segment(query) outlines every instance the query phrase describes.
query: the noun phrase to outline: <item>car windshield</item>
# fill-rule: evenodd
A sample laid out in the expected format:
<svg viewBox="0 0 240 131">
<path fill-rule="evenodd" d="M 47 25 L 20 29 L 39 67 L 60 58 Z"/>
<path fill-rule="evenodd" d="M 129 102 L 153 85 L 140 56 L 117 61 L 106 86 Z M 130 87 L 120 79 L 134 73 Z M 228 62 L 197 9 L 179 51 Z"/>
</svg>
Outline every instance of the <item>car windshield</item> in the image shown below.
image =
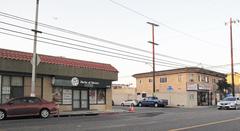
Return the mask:
<svg viewBox="0 0 240 131">
<path fill-rule="evenodd" d="M 233 97 L 227 97 L 222 100 L 224 101 L 235 101 L 237 99 Z"/>
</svg>

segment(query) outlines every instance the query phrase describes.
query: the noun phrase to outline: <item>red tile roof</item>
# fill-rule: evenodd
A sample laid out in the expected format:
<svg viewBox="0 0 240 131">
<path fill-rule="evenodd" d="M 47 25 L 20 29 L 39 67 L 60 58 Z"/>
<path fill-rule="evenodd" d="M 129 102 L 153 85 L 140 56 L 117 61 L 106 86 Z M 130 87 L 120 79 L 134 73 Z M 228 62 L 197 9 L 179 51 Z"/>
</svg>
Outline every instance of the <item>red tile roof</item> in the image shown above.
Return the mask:
<svg viewBox="0 0 240 131">
<path fill-rule="evenodd" d="M 80 60 L 66 58 L 62 57 L 58 57 L 45 55 L 39 55 L 41 60 L 41 63 L 53 64 L 58 65 L 62 65 L 71 67 L 82 68 L 94 69 L 98 70 L 102 70 L 112 72 L 118 72 L 116 68 L 115 68 L 109 64 L 105 64 L 101 63 L 92 62 Z M 23 52 L 11 50 L 3 49 L 0 48 L 0 58 L 9 59 L 24 61 L 28 61 L 30 62 L 32 57 L 32 53 Z"/>
</svg>

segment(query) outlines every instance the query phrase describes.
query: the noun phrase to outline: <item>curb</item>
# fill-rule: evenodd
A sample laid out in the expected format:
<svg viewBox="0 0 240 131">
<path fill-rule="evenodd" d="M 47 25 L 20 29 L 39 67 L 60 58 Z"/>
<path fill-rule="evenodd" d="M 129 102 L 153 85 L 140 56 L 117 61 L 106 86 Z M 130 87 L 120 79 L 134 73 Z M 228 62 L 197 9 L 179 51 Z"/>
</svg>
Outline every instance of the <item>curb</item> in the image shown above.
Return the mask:
<svg viewBox="0 0 240 131">
<path fill-rule="evenodd" d="M 96 116 L 100 114 L 98 113 L 86 113 L 84 114 L 66 114 L 54 115 L 54 117 L 68 117 L 81 116 Z"/>
</svg>

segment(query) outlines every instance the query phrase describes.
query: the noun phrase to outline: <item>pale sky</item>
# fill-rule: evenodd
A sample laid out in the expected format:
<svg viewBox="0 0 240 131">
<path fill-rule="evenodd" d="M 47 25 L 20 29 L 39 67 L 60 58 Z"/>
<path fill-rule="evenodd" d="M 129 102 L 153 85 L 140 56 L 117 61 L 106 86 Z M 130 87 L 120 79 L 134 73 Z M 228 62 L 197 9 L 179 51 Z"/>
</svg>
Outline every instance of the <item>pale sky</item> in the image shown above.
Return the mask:
<svg viewBox="0 0 240 131">
<path fill-rule="evenodd" d="M 214 66 L 230 64 L 230 55 L 229 26 L 224 23 L 229 21 L 230 17 L 234 19 L 240 19 L 240 0 L 40 0 L 39 13 L 39 22 L 50 25 L 66 29 L 83 34 L 88 35 L 132 47 L 151 52 L 153 47 L 147 41 L 152 41 L 151 26 L 145 22 L 154 22 L 159 25 L 155 30 L 155 42 L 159 44 L 155 49 L 155 52 L 161 54 L 185 60 L 193 61 L 196 63 L 188 63 L 167 57 L 156 55 L 156 59 L 161 60 L 174 62 L 183 66 L 176 66 L 171 67 L 156 65 L 156 71 L 189 66 L 197 66 L 206 68 L 209 66 Z M 152 54 L 121 47 L 104 42 L 102 42 L 46 28 L 39 26 L 39 31 L 45 32 L 37 36 L 46 37 L 65 42 L 113 52 L 118 52 L 114 50 L 105 49 L 87 44 L 46 35 L 45 33 L 49 33 L 73 39 L 75 40 L 88 42 L 102 46 L 113 48 L 119 50 L 124 50 L 126 56 L 126 52 L 131 52 L 140 56 L 148 56 L 149 62 L 139 62 L 84 52 L 84 51 L 55 46 L 38 42 L 37 53 L 77 59 L 111 64 L 119 70 L 119 81 L 113 83 L 128 84 L 135 83 L 134 78 L 130 77 L 134 74 L 152 71 L 151 62 Z M 5 13 L 32 20 L 35 18 L 35 14 L 36 0 L 0 0 L 0 32 L 7 33 L 6 29 L 32 34 L 34 32 L 13 27 L 3 23 L 3 22 L 28 28 L 33 29 L 34 25 L 4 17 L 2 13 Z M 0 33 L 0 48 L 31 52 L 33 49 L 33 41 L 6 35 Z M 240 23 L 235 23 L 233 27 L 234 63 L 240 63 Z M 212 70 L 225 73 L 230 72 L 230 67 L 223 68 L 211 68 Z M 240 65 L 236 65 L 234 70 L 240 72 Z M 107 53 L 107 51 L 97 51 L 101 53 Z M 111 55 L 117 55 L 112 52 Z M 158 64 L 164 64 L 159 61 Z"/>
</svg>

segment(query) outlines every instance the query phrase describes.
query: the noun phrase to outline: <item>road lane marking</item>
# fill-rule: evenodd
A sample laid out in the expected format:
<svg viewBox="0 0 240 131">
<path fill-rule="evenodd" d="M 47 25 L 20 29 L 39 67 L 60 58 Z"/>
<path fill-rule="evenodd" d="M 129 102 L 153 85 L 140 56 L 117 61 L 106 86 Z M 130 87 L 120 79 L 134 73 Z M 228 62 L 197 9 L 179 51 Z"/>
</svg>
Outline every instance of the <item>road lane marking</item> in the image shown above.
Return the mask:
<svg viewBox="0 0 240 131">
<path fill-rule="evenodd" d="M 238 118 L 229 119 L 220 121 L 212 122 L 209 123 L 196 125 L 187 127 L 173 129 L 167 130 L 170 131 L 180 131 L 190 129 L 202 127 L 207 126 L 214 125 L 222 123 L 230 122 L 233 121 L 240 120 L 240 117 L 236 117 Z"/>
</svg>

